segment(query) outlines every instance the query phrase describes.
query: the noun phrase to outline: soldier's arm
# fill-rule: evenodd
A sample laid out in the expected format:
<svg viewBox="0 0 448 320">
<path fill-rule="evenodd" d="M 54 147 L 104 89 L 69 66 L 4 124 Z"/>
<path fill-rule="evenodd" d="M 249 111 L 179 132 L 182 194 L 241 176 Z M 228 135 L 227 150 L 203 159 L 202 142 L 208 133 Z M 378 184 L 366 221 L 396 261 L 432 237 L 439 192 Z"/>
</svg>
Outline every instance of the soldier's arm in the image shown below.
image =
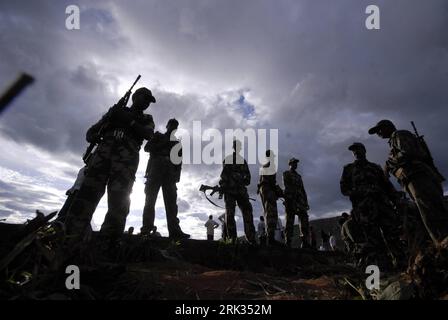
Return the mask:
<svg viewBox="0 0 448 320">
<path fill-rule="evenodd" d="M 380 178 L 380 184 L 382 188 L 386 193 L 390 200 L 394 202 L 396 201 L 398 192 L 390 180 L 387 173 L 378 165 L 376 165 L 378 173 L 378 175 Z"/>
<path fill-rule="evenodd" d="M 380 182 L 386 192 L 391 193 L 389 194 L 394 194 L 397 192 L 391 181 L 389 179 L 387 175 L 381 166 L 377 165 L 376 165 L 378 173 L 379 176 L 381 180 Z"/>
<path fill-rule="evenodd" d="M 130 124 L 130 127 L 137 136 L 144 139 L 149 140 L 153 137 L 154 133 L 154 122 L 148 122 L 144 124 L 141 124 L 134 120 L 132 120 Z"/>
<path fill-rule="evenodd" d="M 303 182 L 302 178 L 300 178 L 300 191 L 302 195 L 304 203 L 307 208 L 309 208 L 308 198 L 307 195 Z"/>
<path fill-rule="evenodd" d="M 181 148 L 178 150 L 178 157 L 180 157 L 180 163 L 174 165 L 174 177 L 176 182 L 179 182 L 180 180 L 181 173 L 182 167 L 182 146 L 180 141 L 179 141 L 174 144 L 173 148 L 177 148 L 177 147 Z M 171 158 L 171 155 L 170 156 Z"/>
<path fill-rule="evenodd" d="M 251 174 L 247 163 L 245 159 L 244 163 L 244 167 L 245 181 L 244 181 L 246 185 L 249 185 L 251 180 Z"/>
<path fill-rule="evenodd" d="M 159 151 L 166 143 L 166 141 L 163 141 L 163 134 L 159 133 L 161 132 L 157 132 L 149 139 L 144 148 L 145 152 L 152 152 Z"/>
<path fill-rule="evenodd" d="M 283 172 L 283 180 L 284 190 L 286 194 L 290 189 L 291 183 L 291 179 L 289 174 L 288 171 L 284 171 L 286 172 Z"/>
<path fill-rule="evenodd" d="M 225 159 L 223 162 L 223 168 L 220 175 L 219 185 L 221 186 L 225 185 L 228 178 L 228 165 L 225 164 Z"/>
<path fill-rule="evenodd" d="M 340 189 L 342 194 L 346 196 L 350 196 L 352 192 L 352 188 L 350 176 L 350 170 L 348 166 L 345 166 L 343 170 L 343 171 L 340 182 Z"/>
<path fill-rule="evenodd" d="M 395 159 L 396 163 L 403 163 L 409 161 L 413 159 L 417 159 L 421 156 L 418 148 L 418 144 L 414 135 L 412 133 L 402 130 L 404 131 L 397 132 L 392 139 L 392 145 L 395 150 Z"/>
</svg>

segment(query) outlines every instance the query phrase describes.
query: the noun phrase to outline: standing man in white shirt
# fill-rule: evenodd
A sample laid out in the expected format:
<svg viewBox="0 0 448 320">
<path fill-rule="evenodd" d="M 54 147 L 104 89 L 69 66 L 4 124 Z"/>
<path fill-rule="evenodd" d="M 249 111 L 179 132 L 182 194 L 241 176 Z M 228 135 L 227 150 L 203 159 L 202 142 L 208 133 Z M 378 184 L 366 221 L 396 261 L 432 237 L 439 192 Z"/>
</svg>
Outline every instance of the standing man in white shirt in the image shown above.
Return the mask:
<svg viewBox="0 0 448 320">
<path fill-rule="evenodd" d="M 213 217 L 214 216 L 210 215 L 208 220 L 204 225 L 207 229 L 207 240 L 209 241 L 213 241 L 214 239 L 214 230 L 219 227 L 219 225 L 215 220 L 214 222 Z"/>
</svg>

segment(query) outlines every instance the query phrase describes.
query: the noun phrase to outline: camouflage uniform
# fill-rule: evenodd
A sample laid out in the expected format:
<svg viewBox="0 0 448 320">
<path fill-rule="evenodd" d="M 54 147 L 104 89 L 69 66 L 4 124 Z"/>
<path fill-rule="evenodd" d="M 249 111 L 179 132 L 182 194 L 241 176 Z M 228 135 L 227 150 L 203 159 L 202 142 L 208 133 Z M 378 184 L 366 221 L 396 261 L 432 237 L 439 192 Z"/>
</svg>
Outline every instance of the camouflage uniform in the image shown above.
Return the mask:
<svg viewBox="0 0 448 320">
<path fill-rule="evenodd" d="M 162 188 L 163 197 L 165 206 L 167 221 L 167 225 L 170 236 L 174 237 L 182 233 L 179 225 L 177 199 L 177 188 L 176 183 L 180 181 L 182 163 L 175 164 L 171 161 L 170 156 L 171 150 L 175 147 L 178 151 L 178 157 L 182 154 L 180 140 L 170 141 L 170 133 L 163 134 L 157 131 L 153 138 L 145 145 L 145 151 L 150 153 L 150 157 L 148 163 L 145 176 L 147 179 L 145 185 L 145 191 L 146 197 L 143 215 L 143 220 L 142 233 L 148 233 L 152 231 L 154 227 L 155 211 L 155 205 L 160 188 Z"/>
<path fill-rule="evenodd" d="M 152 116 L 131 108 L 123 108 L 122 112 L 126 112 L 134 121 L 125 126 L 119 121 L 111 121 L 113 108 L 97 123 L 90 128 L 87 133 L 87 141 L 94 141 L 102 127 L 102 138 L 93 156 L 89 161 L 89 167 L 83 183 L 74 202 L 71 207 L 67 219 L 66 227 L 68 235 L 81 235 L 90 223 L 93 214 L 107 187 L 108 197 L 108 210 L 101 228 L 101 234 L 109 238 L 117 238 L 123 234 L 130 205 L 130 194 L 132 190 L 139 161 L 139 151 L 144 138 L 134 130 L 133 124 L 137 123 L 146 129 L 153 131 L 154 127 Z"/>
<path fill-rule="evenodd" d="M 395 176 L 406 191 L 415 202 L 420 213 L 421 219 L 428 233 L 434 242 L 438 243 L 448 236 L 448 212 L 444 206 L 442 185 L 443 177 L 439 176 L 427 163 L 428 154 L 422 148 L 416 136 L 407 130 L 398 130 L 393 133 L 389 140 L 389 145 L 391 149 L 386 165 L 386 170 L 391 174 Z"/>
<path fill-rule="evenodd" d="M 353 207 L 352 216 L 353 222 L 360 226 L 369 247 L 375 251 L 385 253 L 386 245 L 395 255 L 398 251 L 399 239 L 398 230 L 399 222 L 392 203 L 396 194 L 394 187 L 385 175 L 381 167 L 366 160 L 355 160 L 354 162 L 345 166 L 343 172 L 340 183 L 342 195 L 349 196 Z"/>
<path fill-rule="evenodd" d="M 276 174 L 274 173 L 272 174 L 260 174 L 258 189 L 261 198 L 264 211 L 264 215 L 266 223 L 268 242 L 272 242 L 275 243 L 275 230 L 277 225 L 278 217 L 277 203 L 277 199 L 282 196 L 282 192 L 281 188 L 277 185 L 276 178 Z M 267 164 L 263 165 L 262 171 L 270 166 L 268 162 Z"/>
<path fill-rule="evenodd" d="M 223 169 L 220 176 L 220 180 L 219 184 L 224 194 L 224 198 L 226 211 L 225 224 L 227 228 L 227 236 L 232 240 L 236 240 L 237 236 L 237 232 L 235 218 L 235 213 L 236 205 L 237 203 L 242 213 L 244 224 L 244 229 L 247 240 L 252 243 L 256 243 L 255 230 L 253 219 L 253 209 L 248 196 L 247 187 L 250 183 L 251 177 L 247 162 L 235 152 L 233 154 L 225 158 L 223 162 Z"/>
<path fill-rule="evenodd" d="M 295 216 L 298 215 L 300 220 L 300 229 L 302 242 L 305 246 L 308 244 L 309 234 L 309 220 L 307 211 L 309 208 L 306 191 L 305 191 L 302 179 L 300 174 L 298 174 L 296 170 L 288 170 L 283 173 L 284 193 L 286 217 L 286 243 L 290 246 L 293 236 L 293 229 Z"/>
</svg>

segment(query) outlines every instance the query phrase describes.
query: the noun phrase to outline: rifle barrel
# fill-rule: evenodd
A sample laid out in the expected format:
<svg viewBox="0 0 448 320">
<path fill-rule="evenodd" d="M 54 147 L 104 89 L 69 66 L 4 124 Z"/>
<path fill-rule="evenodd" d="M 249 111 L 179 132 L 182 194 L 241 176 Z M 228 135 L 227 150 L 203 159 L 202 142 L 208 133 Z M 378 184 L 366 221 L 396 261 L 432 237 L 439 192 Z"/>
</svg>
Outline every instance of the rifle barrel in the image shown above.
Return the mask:
<svg viewBox="0 0 448 320">
<path fill-rule="evenodd" d="M 129 91 L 133 91 L 132 90 L 136 83 L 140 80 L 141 76 L 142 75 L 138 75 L 138 76 L 131 87 Z"/>
<path fill-rule="evenodd" d="M 419 134 L 415 125 L 414 121 L 411 121 L 411 124 L 417 137 L 419 137 Z"/>
</svg>

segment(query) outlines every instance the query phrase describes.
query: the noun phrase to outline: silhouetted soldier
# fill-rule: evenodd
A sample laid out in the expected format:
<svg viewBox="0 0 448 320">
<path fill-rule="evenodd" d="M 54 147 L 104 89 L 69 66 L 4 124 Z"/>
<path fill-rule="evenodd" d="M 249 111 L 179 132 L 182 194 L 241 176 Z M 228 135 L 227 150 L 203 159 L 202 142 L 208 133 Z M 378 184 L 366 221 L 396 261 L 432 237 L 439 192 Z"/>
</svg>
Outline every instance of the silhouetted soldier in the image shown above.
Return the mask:
<svg viewBox="0 0 448 320">
<path fill-rule="evenodd" d="M 306 191 L 305 191 L 301 175 L 296 171 L 299 160 L 292 157 L 289 161 L 289 169 L 283 173 L 284 193 L 286 217 L 286 228 L 285 232 L 286 236 L 286 242 L 287 246 L 291 246 L 293 235 L 293 231 L 295 216 L 298 215 L 300 222 L 300 235 L 302 242 L 302 247 L 308 247 L 309 245 L 308 241 L 309 237 L 309 220 L 307 212 L 309 208 Z"/>
<path fill-rule="evenodd" d="M 367 241 L 376 252 L 382 248 L 383 253 L 385 246 L 397 253 L 393 246 L 398 244 L 398 230 L 399 222 L 392 202 L 396 200 L 397 192 L 379 165 L 369 162 L 366 158 L 366 149 L 362 143 L 356 142 L 347 148 L 354 153 L 355 161 L 349 164 L 344 167 L 340 183 L 341 190 L 342 194 L 349 197 L 352 203 L 353 209 L 352 214 L 354 219 L 362 228 L 365 233 Z"/>
<path fill-rule="evenodd" d="M 167 225 L 170 238 L 179 239 L 185 239 L 191 236 L 182 231 L 179 225 L 177 199 L 177 188 L 176 183 L 180 181 L 181 169 L 182 164 L 180 159 L 182 154 L 180 141 L 174 137 L 174 132 L 177 130 L 179 122 L 175 119 L 170 119 L 166 126 L 167 131 L 163 134 L 157 131 L 153 138 L 145 145 L 145 151 L 150 153 L 150 157 L 148 163 L 146 171 L 146 185 L 145 189 L 146 199 L 143 214 L 143 225 L 141 229 L 142 235 L 149 235 L 154 231 L 155 205 L 160 188 L 162 188 L 167 220 Z"/>
<path fill-rule="evenodd" d="M 430 160 L 429 150 L 425 150 L 416 136 L 407 130 L 397 130 L 393 123 L 389 120 L 382 120 L 369 130 L 369 134 L 376 134 L 381 138 L 389 140 L 390 151 L 385 170 L 390 174 L 394 175 L 405 190 L 415 202 L 420 213 L 421 218 L 430 237 L 437 246 L 444 238 L 448 236 L 448 213 L 444 207 L 442 183 L 444 179 Z"/>
<path fill-rule="evenodd" d="M 247 240 L 252 244 L 256 244 L 255 229 L 253 219 L 253 209 L 248 197 L 247 186 L 250 184 L 251 176 L 247 162 L 240 154 L 241 150 L 241 142 L 237 140 L 233 140 L 233 153 L 225 158 L 223 162 L 223 169 L 220 176 L 219 185 L 224 195 L 226 214 L 225 224 L 227 229 L 227 235 L 232 241 L 236 241 L 237 237 L 237 231 L 235 219 L 235 211 L 237 203 L 242 213 L 244 225 L 244 229 Z"/>
<path fill-rule="evenodd" d="M 150 104 L 156 102 L 150 90 L 144 87 L 135 91 L 132 97 L 132 104 L 130 108 L 123 106 L 114 106 L 94 125 L 87 131 L 86 138 L 89 143 L 98 142 L 98 146 L 93 156 L 89 161 L 89 167 L 83 183 L 75 200 L 72 205 L 68 214 L 66 223 L 67 233 L 75 243 L 90 224 L 92 216 L 107 186 L 108 196 L 108 210 L 101 228 L 101 235 L 113 241 L 109 244 L 114 244 L 117 239 L 122 236 L 125 226 L 126 218 L 129 212 L 130 200 L 130 194 L 132 190 L 139 161 L 139 151 L 144 139 L 149 139 L 153 136 L 154 124 L 152 116 L 143 112 Z"/>
<path fill-rule="evenodd" d="M 269 245 L 274 245 L 278 246 L 283 244 L 275 240 L 275 232 L 278 221 L 277 199 L 283 196 L 283 192 L 276 182 L 276 172 L 275 155 L 273 151 L 267 149 L 266 154 L 267 161 L 260 170 L 260 174 L 258 188 L 258 192 L 261 198 L 264 211 L 264 215 L 267 226 L 267 241 Z"/>
</svg>

